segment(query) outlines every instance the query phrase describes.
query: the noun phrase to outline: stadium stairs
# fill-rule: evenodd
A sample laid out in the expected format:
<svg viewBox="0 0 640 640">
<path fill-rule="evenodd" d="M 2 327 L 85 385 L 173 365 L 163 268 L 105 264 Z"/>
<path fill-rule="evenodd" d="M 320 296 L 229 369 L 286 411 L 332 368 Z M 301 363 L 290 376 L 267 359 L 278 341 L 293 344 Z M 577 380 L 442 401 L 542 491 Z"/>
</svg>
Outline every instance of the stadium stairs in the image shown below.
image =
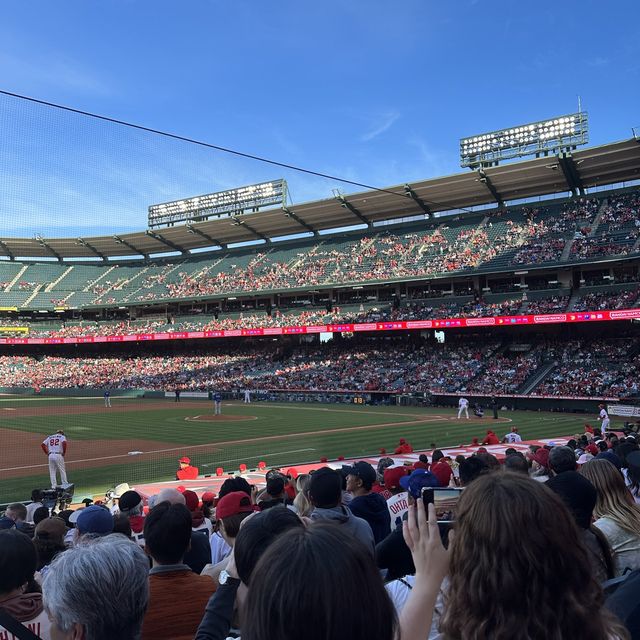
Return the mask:
<svg viewBox="0 0 640 640">
<path fill-rule="evenodd" d="M 522 395 L 528 395 L 540 384 L 541 384 L 556 367 L 558 363 L 555 361 L 544 363 L 533 372 L 517 390 L 517 394 Z"/>
<path fill-rule="evenodd" d="M 589 233 L 589 237 L 593 237 L 595 236 L 601 221 L 602 215 L 605 211 L 608 205 L 608 199 L 604 198 L 601 202 L 597 212 L 596 216 L 593 221 L 591 228 L 591 232 Z"/>
</svg>

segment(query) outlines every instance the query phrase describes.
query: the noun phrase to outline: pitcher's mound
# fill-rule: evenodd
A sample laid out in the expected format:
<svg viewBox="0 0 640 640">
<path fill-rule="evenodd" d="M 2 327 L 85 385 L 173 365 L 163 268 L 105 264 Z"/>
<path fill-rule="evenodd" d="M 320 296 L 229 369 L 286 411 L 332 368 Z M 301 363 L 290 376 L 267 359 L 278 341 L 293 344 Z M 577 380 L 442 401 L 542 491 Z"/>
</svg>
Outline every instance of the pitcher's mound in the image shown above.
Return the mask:
<svg viewBox="0 0 640 640">
<path fill-rule="evenodd" d="M 196 415 L 198 416 L 186 417 L 184 421 L 209 422 L 222 422 L 239 421 L 243 421 L 258 420 L 257 416 L 235 415 Z"/>
</svg>

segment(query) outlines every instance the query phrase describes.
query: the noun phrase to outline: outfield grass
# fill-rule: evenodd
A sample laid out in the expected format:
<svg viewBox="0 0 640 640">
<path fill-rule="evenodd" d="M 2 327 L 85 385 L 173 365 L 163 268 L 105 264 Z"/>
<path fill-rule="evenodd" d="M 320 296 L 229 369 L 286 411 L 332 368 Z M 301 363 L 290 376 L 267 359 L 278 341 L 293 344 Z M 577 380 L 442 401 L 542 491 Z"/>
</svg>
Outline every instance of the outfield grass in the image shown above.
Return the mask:
<svg viewBox="0 0 640 640">
<path fill-rule="evenodd" d="M 490 417 L 480 421 L 451 421 L 455 410 L 446 408 L 376 407 L 349 405 L 289 404 L 254 403 L 225 405 L 224 414 L 256 416 L 255 420 L 231 422 L 191 422 L 184 419 L 206 412 L 187 400 L 177 405 L 169 400 L 113 400 L 116 405 L 144 402 L 144 410 L 113 412 L 106 410 L 95 413 L 64 416 L 50 415 L 50 407 L 100 406 L 101 400 L 35 400 L 15 402 L 14 407 L 39 407 L 38 415 L 29 417 L 13 417 L 10 412 L 2 412 L 2 427 L 45 435 L 60 427 L 64 427 L 71 449 L 76 441 L 100 439 L 149 441 L 149 447 L 140 446 L 145 454 L 122 462 L 122 457 L 105 467 L 86 462 L 83 469 L 69 463 L 67 468 L 70 481 L 76 483 L 76 495 L 101 494 L 111 486 L 124 481 L 132 483 L 174 479 L 177 457 L 187 454 L 203 473 L 213 473 L 219 465 L 227 471 L 236 470 L 242 462 L 254 468 L 260 459 L 273 466 L 319 460 L 323 456 L 334 459 L 339 456 L 354 457 L 378 453 L 382 446 L 392 452 L 400 437 L 405 437 L 418 449 L 469 443 L 474 436 L 482 438 L 487 428 L 494 428 L 501 437 L 515 423 L 524 439 L 545 438 L 581 432 L 586 418 L 595 424 L 595 419 L 584 415 L 535 412 L 506 412 L 500 415 L 513 422 L 496 424 Z M 31 475 L 11 479 L 11 472 L 0 472 L 0 502 L 25 499 L 33 487 L 48 486 L 47 468 L 40 467 Z M 18 466 L 19 460 L 5 460 L 0 450 L 0 469 Z M 150 441 L 166 443 L 172 451 L 149 453 L 156 445 Z M 419 424 L 414 421 L 431 416 L 443 416 L 448 419 Z M 109 456 L 108 442 L 94 456 Z M 12 402 L 3 398 L 0 407 Z M 264 439 L 270 436 L 286 436 L 278 439 Z"/>
</svg>

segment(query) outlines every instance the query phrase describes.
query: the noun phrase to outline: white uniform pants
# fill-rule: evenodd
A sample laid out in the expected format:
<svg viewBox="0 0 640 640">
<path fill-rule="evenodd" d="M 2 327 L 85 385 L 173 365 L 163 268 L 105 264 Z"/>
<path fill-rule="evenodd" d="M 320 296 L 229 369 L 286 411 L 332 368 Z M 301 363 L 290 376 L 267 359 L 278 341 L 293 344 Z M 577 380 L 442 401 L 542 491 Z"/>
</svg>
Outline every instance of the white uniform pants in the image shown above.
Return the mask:
<svg viewBox="0 0 640 640">
<path fill-rule="evenodd" d="M 67 484 L 67 480 L 64 457 L 58 453 L 52 453 L 48 455 L 49 463 L 49 467 L 51 486 L 53 488 L 57 487 L 56 476 L 56 471 L 59 471 L 61 481 L 60 484 Z"/>
<path fill-rule="evenodd" d="M 106 397 L 104 398 L 105 406 L 106 407 L 110 408 L 111 406 L 111 402 L 110 397 Z"/>
<path fill-rule="evenodd" d="M 220 415 L 221 413 L 221 401 L 216 401 L 214 402 L 215 410 L 215 415 Z"/>
<path fill-rule="evenodd" d="M 463 411 L 465 414 L 467 419 L 469 419 L 468 408 L 467 406 L 463 406 L 465 407 L 460 407 L 458 413 L 458 419 L 460 419 L 462 415 Z"/>
<path fill-rule="evenodd" d="M 601 428 L 601 433 L 604 438 L 604 436 L 606 431 L 609 430 L 610 426 L 610 419 L 605 417 L 602 421 Z"/>
<path fill-rule="evenodd" d="M 251 402 L 250 397 L 250 393 L 249 391 L 245 391 L 244 394 L 244 403 L 249 403 Z"/>
</svg>

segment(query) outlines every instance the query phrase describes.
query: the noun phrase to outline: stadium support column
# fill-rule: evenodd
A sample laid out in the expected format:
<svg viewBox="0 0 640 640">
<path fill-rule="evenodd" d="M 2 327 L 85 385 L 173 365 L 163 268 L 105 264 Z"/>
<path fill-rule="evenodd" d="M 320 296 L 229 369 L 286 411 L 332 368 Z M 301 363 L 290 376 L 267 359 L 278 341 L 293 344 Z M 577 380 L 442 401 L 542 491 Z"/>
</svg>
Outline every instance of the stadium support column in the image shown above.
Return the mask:
<svg viewBox="0 0 640 640">
<path fill-rule="evenodd" d="M 478 181 L 483 184 L 484 184 L 488 191 L 489 191 L 500 208 L 504 207 L 504 202 L 502 197 L 493 184 L 489 177 L 483 169 L 479 169 L 477 173 L 479 176 Z"/>
<path fill-rule="evenodd" d="M 585 189 L 579 174 L 578 168 L 571 153 L 563 152 L 557 155 L 557 159 L 568 186 L 574 196 L 583 195 L 585 194 Z"/>
</svg>

